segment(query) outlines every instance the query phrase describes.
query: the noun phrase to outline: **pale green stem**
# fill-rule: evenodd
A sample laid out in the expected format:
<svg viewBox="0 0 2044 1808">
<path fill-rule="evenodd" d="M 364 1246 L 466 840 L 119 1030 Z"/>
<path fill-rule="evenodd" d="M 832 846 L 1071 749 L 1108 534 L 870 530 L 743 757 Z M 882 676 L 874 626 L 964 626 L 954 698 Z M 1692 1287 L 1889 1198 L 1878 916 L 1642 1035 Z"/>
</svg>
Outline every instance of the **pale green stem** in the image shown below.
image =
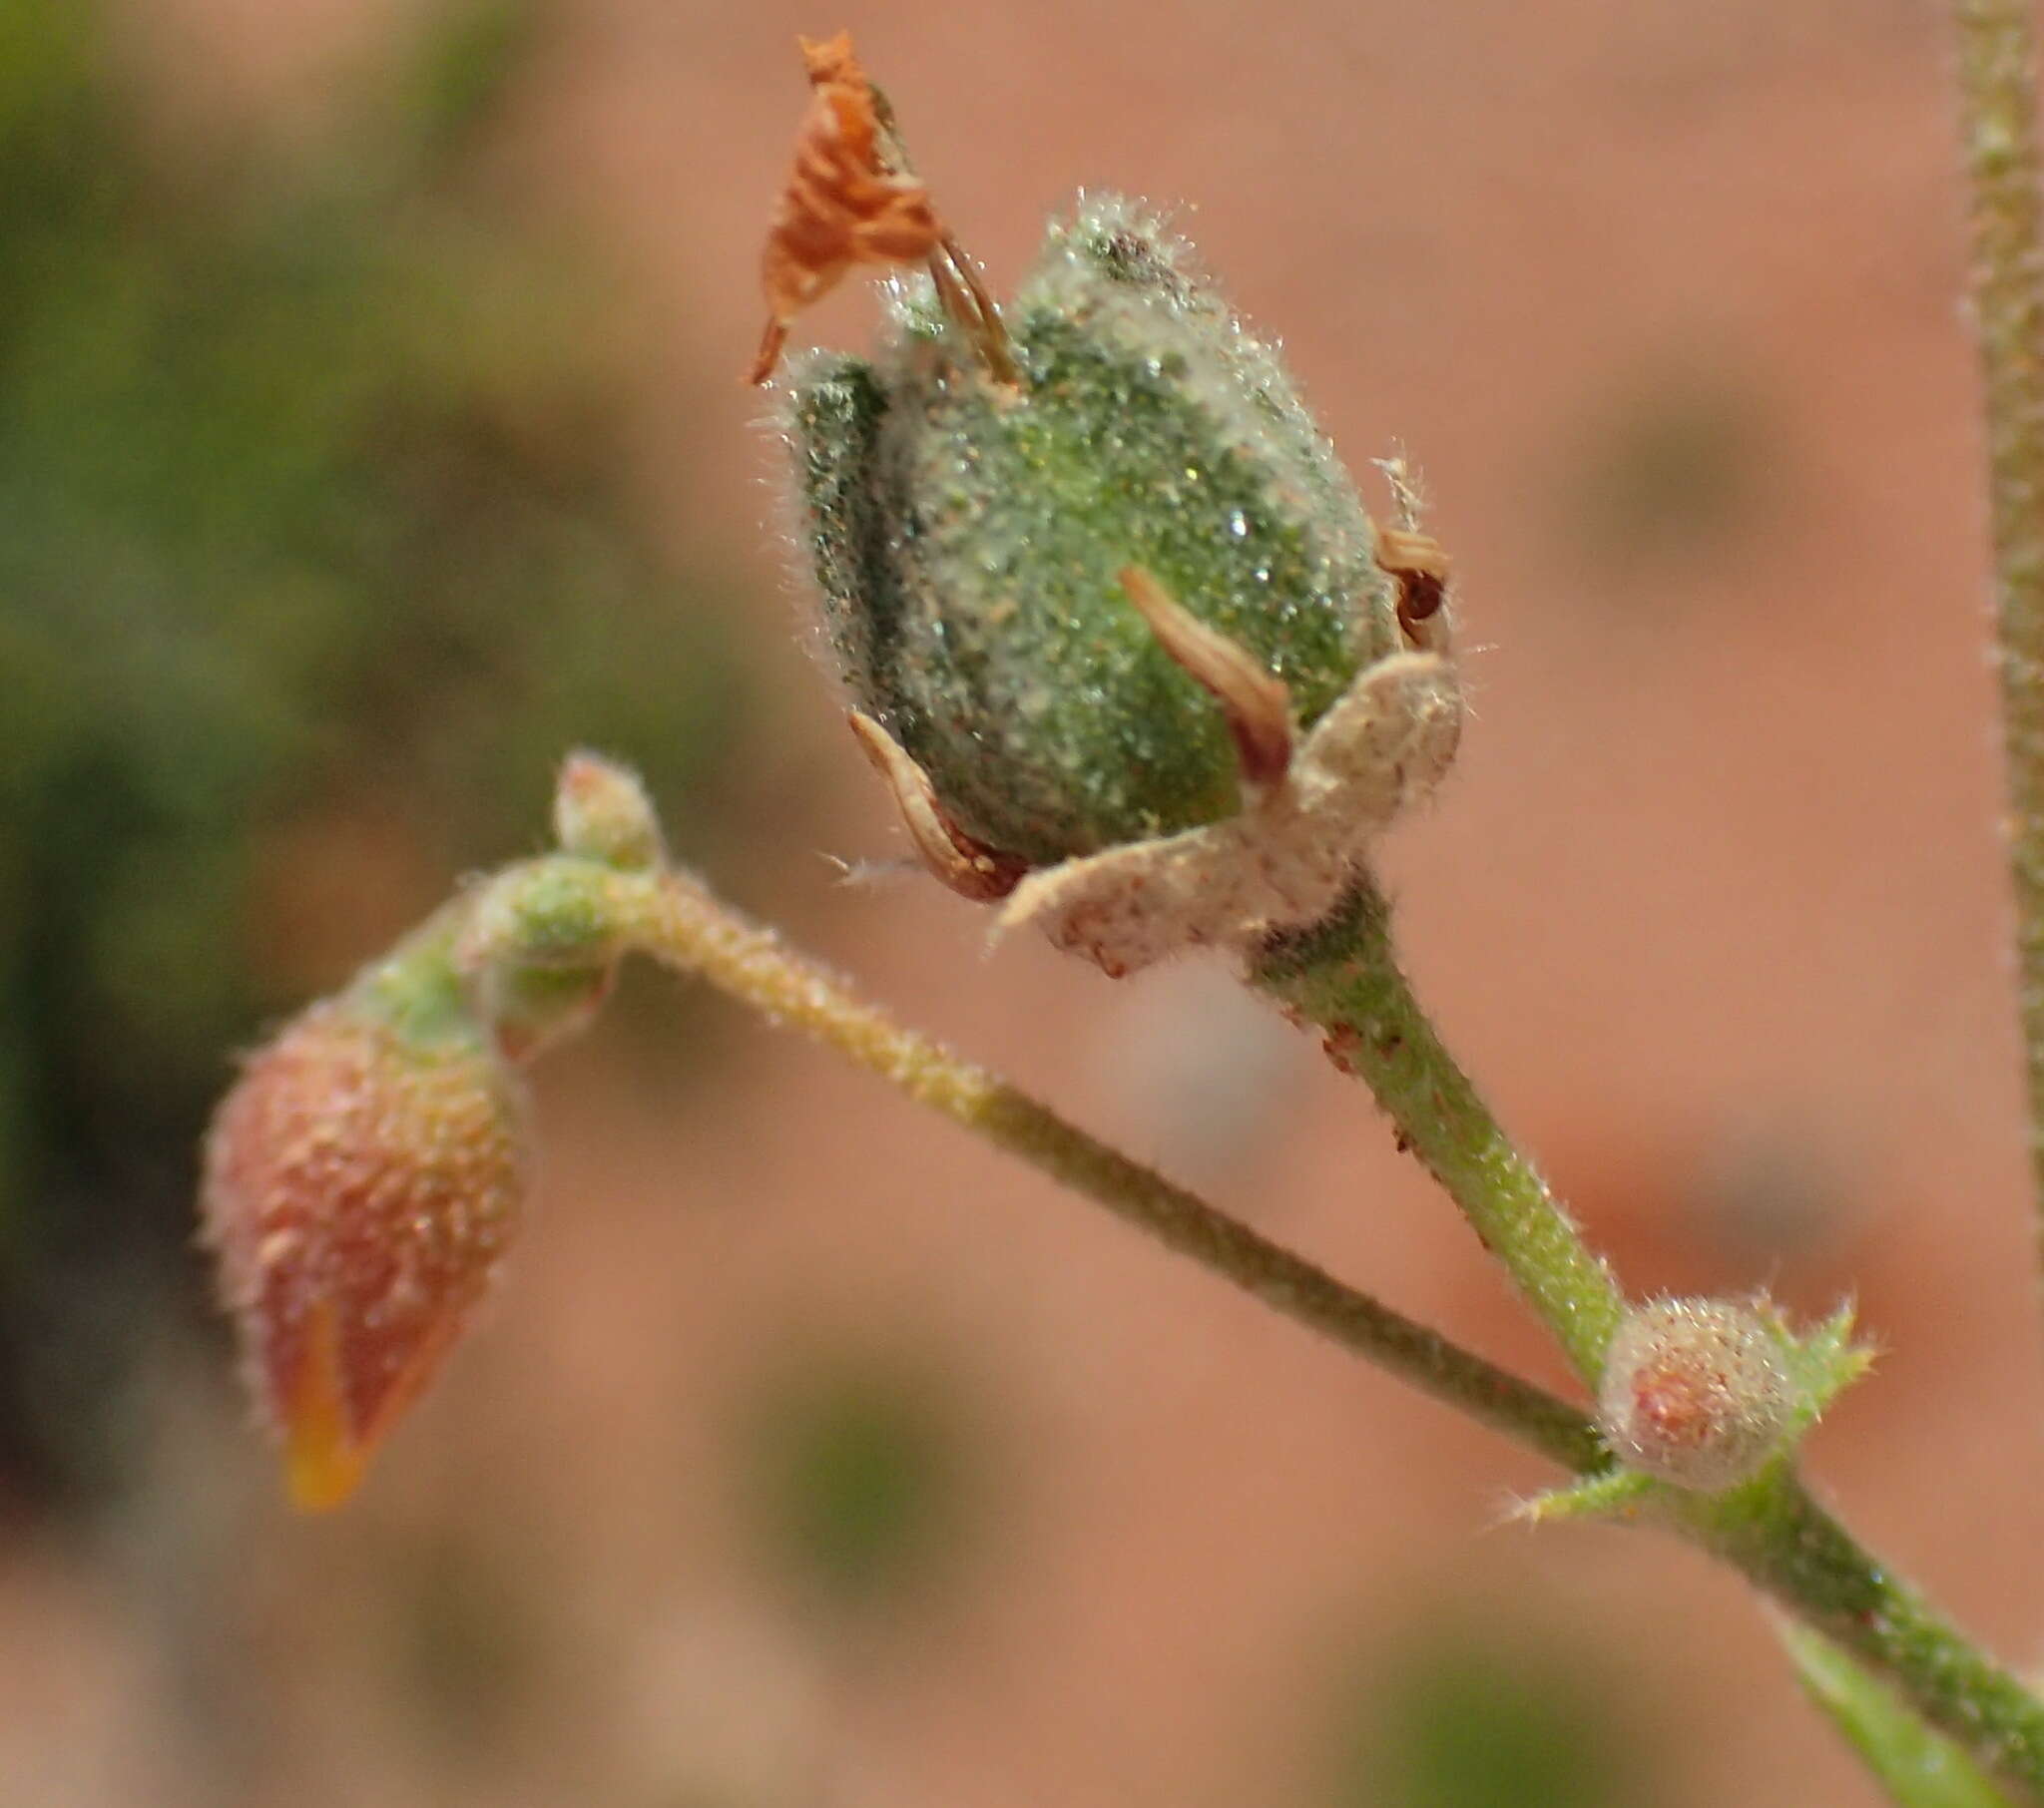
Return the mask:
<svg viewBox="0 0 2044 1808">
<path fill-rule="evenodd" d="M 1901 1808 L 2008 1808 L 2008 1799 L 1957 1744 L 1927 1726 L 1892 1690 L 1831 1640 L 1784 1614 L 1778 1614 L 1775 1628 L 1807 1693 Z"/>
<path fill-rule="evenodd" d="M 1886 1566 L 1871 1557 L 1808 1493 L 1787 1464 L 1762 1482 L 1719 1498 L 1699 1497 L 1688 1503 L 1681 1524 L 1690 1537 L 1729 1562 L 1804 1623 L 1826 1635 L 1892 1681 L 1910 1705 L 2027 1804 L 2044 1804 L 2044 1705 L 2011 1674 L 1962 1636 Z"/>
<path fill-rule="evenodd" d="M 1421 1389 L 1577 1472 L 1594 1469 L 1609 1460 L 1584 1414 L 1332 1277 L 1150 1169 L 1121 1154 L 995 1077 L 865 1003 L 815 963 L 785 947 L 774 933 L 742 917 L 683 874 L 654 877 L 620 876 L 612 882 L 634 946 L 708 982 L 769 1018 L 827 1044 L 921 1103 L 1011 1152 L 1278 1310 Z"/>
<path fill-rule="evenodd" d="M 1609 1267 L 1587 1246 L 1576 1225 L 1528 1159 L 1517 1149 L 1431 1027 L 1397 967 L 1388 935 L 1388 905 L 1365 878 L 1321 924 L 1269 941 L 1248 977 L 1295 1017 L 1320 1029 L 1331 1060 L 1366 1083 L 1406 1146 L 1426 1165 L 1562 1346 L 1577 1371 L 1594 1390 L 1601 1375 L 1606 1348 L 1627 1304 Z"/>
<path fill-rule="evenodd" d="M 2036 127 L 2036 53 L 2031 0 L 1956 0 L 1963 150 L 1972 197 L 1972 291 L 1984 378 L 1999 660 L 2009 806 L 2007 833 L 2017 916 L 2018 1004 L 2027 1065 L 2029 1155 L 2044 1236 L 2044 257 Z"/>
<path fill-rule="evenodd" d="M 1389 907 L 1373 883 L 1364 878 L 1325 921 L 1268 942 L 1251 967 L 1250 981 L 1323 1033 L 1332 1060 L 1368 1084 L 1399 1137 L 1431 1169 L 1593 1387 L 1625 1302 L 1616 1281 L 1440 1042 L 1397 966 L 1389 937 Z M 1717 1498 L 1661 1492 L 1666 1522 L 1739 1568 L 1757 1585 L 1892 1679 L 1919 1713 L 2032 1800 L 2044 1804 L 2044 1704 L 1934 1614 L 1914 1591 L 1859 1547 L 1811 1498 L 1786 1463 L 1762 1482 Z"/>
<path fill-rule="evenodd" d="M 1584 1414 L 1362 1294 L 1062 1120 L 1046 1108 L 856 997 L 844 984 L 682 874 L 614 872 L 565 855 L 508 869 L 475 895 L 476 916 L 497 926 L 468 951 L 506 956 L 527 943 L 556 960 L 635 948 L 709 983 L 768 1018 L 831 1046 L 912 1098 L 1032 1164 L 1304 1325 L 1580 1475 L 1604 1471 L 1610 1460 Z M 1716 1498 L 1659 1490 L 1653 1519 L 1732 1564 L 1798 1617 L 1838 1641 L 1892 1681 L 1913 1706 L 2037 1808 L 2044 1808 L 2044 1706 L 1947 1624 L 1824 1513 L 1785 1462 L 1758 1483 Z M 1447 1153 L 1441 1163 L 1473 1187 L 1481 1175 L 1514 1200 L 1531 1172 L 1492 1127 L 1483 1159 Z M 1418 1112 L 1454 1104 L 1468 1084 L 1435 1072 L 1440 1055 L 1425 1064 L 1435 1078 L 1406 1101 Z M 1400 984 L 1400 1034 L 1430 1033 Z M 1529 1207 L 1519 1200 L 1487 1213 L 1487 1221 L 1512 1221 Z M 1402 1125 L 1417 1142 L 1423 1124 Z"/>
</svg>

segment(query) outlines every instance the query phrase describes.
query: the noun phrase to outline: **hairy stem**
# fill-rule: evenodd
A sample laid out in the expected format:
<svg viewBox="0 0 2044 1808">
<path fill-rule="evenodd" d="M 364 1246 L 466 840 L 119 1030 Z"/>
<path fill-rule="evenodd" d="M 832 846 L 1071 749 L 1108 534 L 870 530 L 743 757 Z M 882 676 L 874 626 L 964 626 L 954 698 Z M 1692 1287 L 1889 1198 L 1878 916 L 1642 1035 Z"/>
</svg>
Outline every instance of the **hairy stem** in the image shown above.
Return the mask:
<svg viewBox="0 0 2044 1808">
<path fill-rule="evenodd" d="M 1963 153 L 1971 189 L 1972 292 L 1984 375 L 1998 644 L 2009 800 L 2008 835 L 2016 907 L 2020 1018 L 2027 1062 L 2029 1150 L 2044 1236 L 2044 254 L 2036 127 L 2036 51 L 2031 0 L 1958 0 L 1956 11 Z"/>
<path fill-rule="evenodd" d="M 1309 1328 L 1580 1475 L 1607 1471 L 1610 1458 L 1584 1414 L 1348 1286 L 1071 1125 L 991 1075 L 858 999 L 843 983 L 681 873 L 602 873 L 599 898 L 575 891 L 617 950 L 632 946 L 840 1052 L 924 1105 L 1022 1158 Z M 1750 1486 L 1712 1497 L 1659 1489 L 1651 1519 L 1730 1563 L 1799 1618 L 1851 1650 L 2025 1801 L 2044 1808 L 2044 1704 L 1950 1626 L 1822 1510 L 1785 1462 Z M 1557 1301 L 1580 1289 L 1585 1317 L 1615 1318 L 1617 1294 L 1606 1271 L 1581 1251 L 1560 1212 L 1449 1064 L 1399 980 L 1385 994 L 1379 974 L 1378 1008 L 1395 1016 L 1401 1036 L 1425 1047 L 1428 1084 L 1400 1087 L 1401 1130 L 1419 1143 L 1428 1111 L 1456 1118 L 1464 1141 L 1434 1144 L 1434 1160 L 1468 1192 L 1491 1185 L 1498 1196 L 1475 1204 L 1481 1220 L 1547 1249 L 1546 1263 L 1567 1280 L 1546 1290 Z M 507 870 L 494 884 L 555 899 L 550 860 Z M 1359 939 L 1382 938 L 1383 902 L 1370 892 L 1350 907 L 1374 924 Z M 1327 964 L 1308 962 L 1291 975 L 1320 974 Z M 1603 1346 L 1582 1336 L 1583 1362 Z M 589 863 L 566 858 L 585 877 Z"/>
<path fill-rule="evenodd" d="M 1948 1624 L 1908 1584 L 1867 1553 L 1811 1496 L 1786 1465 L 1766 1481 L 1718 1499 L 1698 1498 L 1683 1517 L 1689 1535 L 1736 1567 L 1801 1621 L 1824 1634 L 1890 1679 L 1925 1721 L 1941 1730 L 2024 1802 L 2044 1804 L 2044 1703 Z"/>
<path fill-rule="evenodd" d="M 785 947 L 772 931 L 748 921 L 683 874 L 619 878 L 614 881 L 632 942 L 656 958 L 705 980 L 771 1019 L 827 1044 L 923 1104 L 1025 1160 L 1286 1315 L 1437 1398 L 1575 1471 L 1595 1470 L 1609 1460 L 1583 1413 L 1359 1292 L 1058 1117 L 1049 1109 L 862 1001 L 815 963 Z"/>
<path fill-rule="evenodd" d="M 1927 1725 L 1886 1684 L 1829 1639 L 1786 1615 L 1777 1615 L 1775 1629 L 1809 1697 L 1889 1793 L 1899 1808 L 2008 1808 L 2008 1799 L 1965 1752 Z"/>
<path fill-rule="evenodd" d="M 1518 1150 L 1435 1033 L 1396 965 L 1389 938 L 1387 903 L 1371 882 L 1363 878 L 1324 922 L 1271 940 L 1253 966 L 1250 981 L 1324 1034 L 1329 1058 L 1367 1083 L 1400 1138 L 1432 1172 L 1593 1388 L 1600 1378 L 1607 1345 L 1625 1309 L 1624 1296 L 1607 1264 L 1588 1247 L 1573 1221 L 1527 1158 Z"/>
<path fill-rule="evenodd" d="M 1250 981 L 1324 1032 L 1331 1058 L 1367 1082 L 1402 1143 L 1422 1158 L 1593 1386 L 1625 1303 L 1617 1283 L 1523 1153 L 1513 1144 L 1437 1036 L 1396 965 L 1389 936 L 1389 906 L 1374 884 L 1363 878 L 1324 922 L 1269 941 L 1251 970 Z M 2030 1800 L 2044 1804 L 2044 1707 L 2012 1675 L 1963 1638 L 1823 1511 L 1786 1462 L 1755 1485 L 1715 1496 L 1659 1491 L 1662 1521 L 1723 1558 L 1769 1594 L 1891 1678 L 1916 1710 Z"/>
</svg>

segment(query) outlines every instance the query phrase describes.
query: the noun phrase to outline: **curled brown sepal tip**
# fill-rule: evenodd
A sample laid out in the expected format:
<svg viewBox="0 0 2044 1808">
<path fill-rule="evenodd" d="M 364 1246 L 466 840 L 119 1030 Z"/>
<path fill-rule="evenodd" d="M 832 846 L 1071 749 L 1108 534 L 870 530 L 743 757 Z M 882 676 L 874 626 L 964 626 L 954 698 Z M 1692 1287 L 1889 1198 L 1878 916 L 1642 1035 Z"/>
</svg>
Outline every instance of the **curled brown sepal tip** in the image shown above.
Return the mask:
<svg viewBox="0 0 2044 1808">
<path fill-rule="evenodd" d="M 959 827 L 943 808 L 926 773 L 875 718 L 854 709 L 847 721 L 870 763 L 886 783 L 917 854 L 928 871 L 952 891 L 973 902 L 993 902 L 1008 897 L 1028 871 L 1025 862 L 982 843 Z"/>
<path fill-rule="evenodd" d="M 1450 570 L 1445 553 L 1432 537 L 1409 528 L 1390 528 L 1379 525 L 1375 531 L 1374 561 L 1393 580 L 1397 588 L 1395 612 L 1406 643 L 1418 651 L 1445 653 L 1447 649 L 1446 625 L 1443 616 Z"/>
<path fill-rule="evenodd" d="M 1283 780 L 1291 759 L 1293 739 L 1288 688 L 1243 646 L 1193 615 L 1146 569 L 1130 565 L 1117 574 L 1120 586 L 1168 656 L 1220 702 L 1238 753 L 1243 779 L 1253 793 L 1262 796 Z"/>
</svg>

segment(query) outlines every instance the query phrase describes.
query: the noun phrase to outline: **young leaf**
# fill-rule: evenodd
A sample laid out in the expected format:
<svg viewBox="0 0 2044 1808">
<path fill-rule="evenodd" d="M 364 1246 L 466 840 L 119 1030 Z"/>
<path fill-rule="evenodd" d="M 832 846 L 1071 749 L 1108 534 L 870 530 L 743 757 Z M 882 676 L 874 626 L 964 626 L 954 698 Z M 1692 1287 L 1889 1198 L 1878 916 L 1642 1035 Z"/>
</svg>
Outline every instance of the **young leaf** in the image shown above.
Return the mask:
<svg viewBox="0 0 2044 1808">
<path fill-rule="evenodd" d="M 1779 1617 L 1775 1626 L 1805 1690 L 1901 1808 L 2008 1808 L 2008 1801 L 1956 1744 L 1930 1729 L 1898 1699 L 1835 1644 L 1803 1626 Z"/>
</svg>

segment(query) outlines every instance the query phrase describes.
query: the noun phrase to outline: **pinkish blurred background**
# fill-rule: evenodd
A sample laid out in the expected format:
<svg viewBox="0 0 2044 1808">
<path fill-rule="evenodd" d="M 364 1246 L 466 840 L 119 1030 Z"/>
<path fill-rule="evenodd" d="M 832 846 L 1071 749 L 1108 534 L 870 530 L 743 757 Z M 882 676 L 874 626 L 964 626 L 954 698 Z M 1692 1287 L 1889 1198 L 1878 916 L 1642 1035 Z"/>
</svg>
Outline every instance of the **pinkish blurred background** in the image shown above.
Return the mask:
<svg viewBox="0 0 2044 1808">
<path fill-rule="evenodd" d="M 450 14 L 421 0 L 9 0 L 0 57 L 0 480 L 1 678 L 0 805 L 0 1798 L 15 1808 L 588 1804 L 595 1808 L 1523 1808 L 1873 1801 L 1794 1690 L 1757 1606 L 1694 1554 L 1638 1534 L 1508 1526 L 1541 1466 L 1262 1311 L 812 1050 L 644 974 L 595 1037 L 542 1069 L 543 1206 L 489 1314 L 345 1515 L 293 1520 L 244 1414 L 186 1237 L 192 1141 L 233 1047 L 370 954 L 469 869 L 536 845 L 550 761 L 585 739 L 644 764 L 687 860 L 920 1021 L 1397 1305 L 1559 1386 L 1558 1366 L 1360 1093 L 1212 970 L 1111 985 L 915 880 L 846 889 L 821 855 L 890 859 L 898 836 L 801 645 L 803 597 L 762 398 L 737 381 L 758 333 L 757 248 L 804 97 L 791 37 L 852 26 L 947 216 L 1001 289 L 1081 184 L 1170 201 L 1243 310 L 1273 332 L 1352 465 L 1405 446 L 1457 567 L 1477 712 L 1444 803 L 1388 850 L 1410 965 L 1452 1043 L 1639 1291 L 1770 1288 L 1809 1313 L 1854 1290 L 1886 1358 L 1813 1442 L 1809 1467 L 1866 1536 L 2018 1664 L 2040 1656 L 2044 1408 L 2007 964 L 1975 404 L 1944 43 L 1935 7 L 1892 0 L 1394 5 L 708 8 L 667 0 L 578 0 Z M 801 331 L 855 346 L 872 305 L 853 283 Z"/>
</svg>

